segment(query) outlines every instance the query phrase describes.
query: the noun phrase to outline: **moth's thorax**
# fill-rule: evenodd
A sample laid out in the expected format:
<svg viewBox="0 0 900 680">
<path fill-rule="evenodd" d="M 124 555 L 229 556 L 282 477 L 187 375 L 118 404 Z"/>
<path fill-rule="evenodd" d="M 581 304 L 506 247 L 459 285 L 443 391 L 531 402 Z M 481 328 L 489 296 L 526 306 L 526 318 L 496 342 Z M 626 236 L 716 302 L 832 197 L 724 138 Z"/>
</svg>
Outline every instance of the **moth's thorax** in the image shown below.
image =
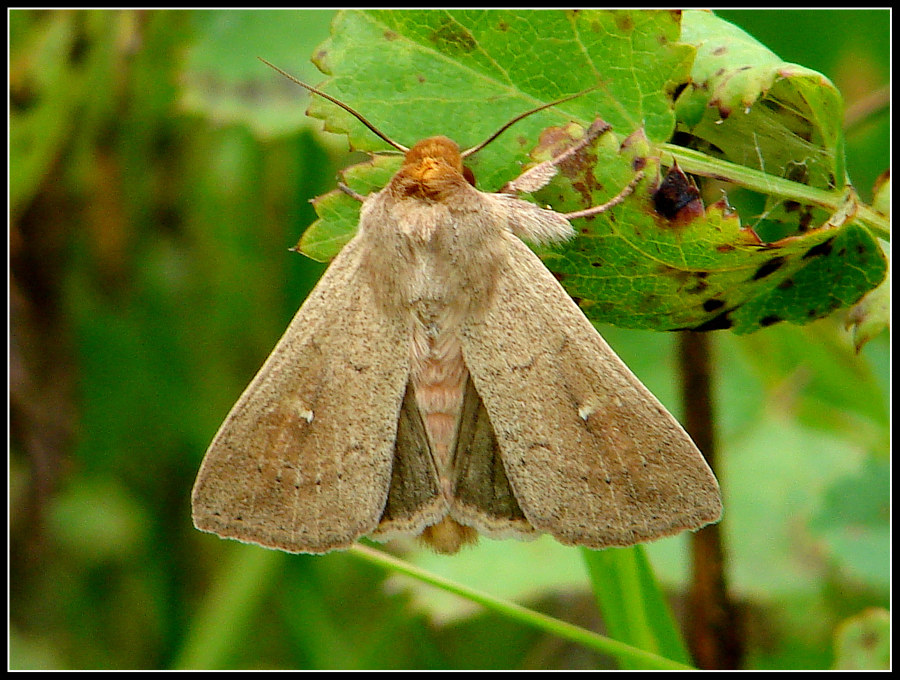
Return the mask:
<svg viewBox="0 0 900 680">
<path fill-rule="evenodd" d="M 389 314 L 416 314 L 428 325 L 457 326 L 477 308 L 482 308 L 490 296 L 497 269 L 502 264 L 505 245 L 502 234 L 509 231 L 506 214 L 491 196 L 475 189 L 460 171 L 461 159 L 457 145 L 447 138 L 433 137 L 422 141 L 410 150 L 403 166 L 384 189 L 367 198 L 361 212 L 360 235 L 367 243 L 364 267 L 369 270 L 376 299 Z"/>
</svg>

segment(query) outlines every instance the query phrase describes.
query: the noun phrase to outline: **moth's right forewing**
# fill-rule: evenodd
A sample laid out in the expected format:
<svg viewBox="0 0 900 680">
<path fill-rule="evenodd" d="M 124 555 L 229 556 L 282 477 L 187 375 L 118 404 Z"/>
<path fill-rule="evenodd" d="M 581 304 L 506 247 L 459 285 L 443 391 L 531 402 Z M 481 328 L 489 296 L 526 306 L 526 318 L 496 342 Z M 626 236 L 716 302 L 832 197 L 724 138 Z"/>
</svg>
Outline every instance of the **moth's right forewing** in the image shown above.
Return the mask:
<svg viewBox="0 0 900 680">
<path fill-rule="evenodd" d="M 344 547 L 375 529 L 385 505 L 390 482 L 398 415 L 408 379 L 409 327 L 399 319 L 390 319 L 380 311 L 365 273 L 366 244 L 359 235 L 342 250 L 298 312 L 272 354 L 231 411 L 206 453 L 192 495 L 194 523 L 199 529 L 242 541 L 293 552 L 321 552 Z"/>
<path fill-rule="evenodd" d="M 698 527 L 718 519 L 722 510 L 717 482 L 699 451 L 678 423 L 618 358 L 535 254 L 507 231 L 507 259 L 499 268 L 494 293 L 484 312 L 468 320 L 461 332 L 463 353 L 473 381 L 490 417 L 509 483 L 527 520 L 539 531 L 548 532 L 562 542 L 598 548 L 613 545 L 628 545 Z"/>
</svg>

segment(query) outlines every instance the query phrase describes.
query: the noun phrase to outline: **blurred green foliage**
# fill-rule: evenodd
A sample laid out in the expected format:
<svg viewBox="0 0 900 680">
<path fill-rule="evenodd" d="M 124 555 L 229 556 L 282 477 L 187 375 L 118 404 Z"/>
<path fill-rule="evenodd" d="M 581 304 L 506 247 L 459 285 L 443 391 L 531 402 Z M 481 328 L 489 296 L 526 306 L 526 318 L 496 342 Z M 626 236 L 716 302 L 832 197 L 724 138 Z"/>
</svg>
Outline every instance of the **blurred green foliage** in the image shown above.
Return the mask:
<svg viewBox="0 0 900 680">
<path fill-rule="evenodd" d="M 301 117 L 309 101 L 299 90 L 278 91 L 285 104 L 278 121 L 294 115 L 304 126 L 247 123 L 270 82 L 258 54 L 315 83 L 321 80 L 308 58 L 327 36 L 331 11 L 252 12 L 254 54 L 228 49 L 239 13 L 187 11 L 12 11 L 10 19 L 10 667 L 15 668 L 592 668 L 610 661 L 394 577 L 341 553 L 325 557 L 289 556 L 202 535 L 190 526 L 189 491 L 201 457 L 217 427 L 324 268 L 287 250 L 316 216 L 306 201 L 334 187 L 335 172 L 349 163 L 345 139 L 320 133 L 321 122 Z M 733 589 L 747 615 L 748 668 L 816 668 L 884 663 L 853 638 L 853 631 L 889 606 L 889 341 L 884 332 L 857 353 L 837 318 L 805 326 L 777 325 L 746 337 L 715 334 L 720 451 L 728 569 Z M 848 172 L 864 198 L 889 162 L 887 106 L 866 103 L 889 82 L 889 13 L 885 11 L 727 11 L 719 14 L 740 25 L 784 59 L 821 71 L 836 83 L 854 117 L 847 134 Z M 552 542 L 486 542 L 452 559 L 412 550 L 408 556 L 423 566 L 589 627 L 598 626 L 580 555 Z M 606 328 L 602 332 L 647 386 L 677 413 L 671 335 Z M 656 576 L 678 596 L 686 581 L 685 540 L 678 536 L 647 548 Z M 204 64 L 226 62 L 235 74 L 260 73 L 258 88 L 204 80 Z"/>
</svg>

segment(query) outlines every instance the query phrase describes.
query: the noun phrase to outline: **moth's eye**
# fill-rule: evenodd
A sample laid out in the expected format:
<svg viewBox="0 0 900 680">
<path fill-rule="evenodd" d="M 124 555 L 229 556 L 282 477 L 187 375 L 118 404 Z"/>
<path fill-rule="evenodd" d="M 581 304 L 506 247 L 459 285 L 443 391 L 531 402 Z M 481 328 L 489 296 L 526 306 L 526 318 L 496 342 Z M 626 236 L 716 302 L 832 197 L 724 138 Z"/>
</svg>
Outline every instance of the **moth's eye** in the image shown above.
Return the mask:
<svg viewBox="0 0 900 680">
<path fill-rule="evenodd" d="M 474 187 L 476 184 L 474 175 L 471 169 L 467 166 L 463 166 L 463 175 L 467 182 Z"/>
</svg>

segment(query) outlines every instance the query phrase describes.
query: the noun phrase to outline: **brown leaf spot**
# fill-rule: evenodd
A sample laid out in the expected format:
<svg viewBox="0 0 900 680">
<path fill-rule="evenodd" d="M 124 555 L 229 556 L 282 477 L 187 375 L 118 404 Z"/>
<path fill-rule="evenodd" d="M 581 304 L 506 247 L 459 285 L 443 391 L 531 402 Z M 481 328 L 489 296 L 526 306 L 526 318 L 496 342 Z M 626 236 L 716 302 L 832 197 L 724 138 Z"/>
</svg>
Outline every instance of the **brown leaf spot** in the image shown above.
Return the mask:
<svg viewBox="0 0 900 680">
<path fill-rule="evenodd" d="M 752 280 L 759 280 L 768 276 L 780 269 L 785 263 L 785 257 L 778 256 L 764 263 L 757 269 L 752 278 Z"/>
<path fill-rule="evenodd" d="M 623 14 L 615 14 L 615 22 L 618 29 L 625 33 L 632 31 L 634 28 L 634 21 L 632 15 L 623 13 Z"/>
<path fill-rule="evenodd" d="M 438 28 L 431 32 L 429 39 L 440 52 L 451 54 L 469 53 L 473 51 L 477 48 L 477 44 L 472 35 L 449 20 L 444 20 Z"/>
<path fill-rule="evenodd" d="M 729 317 L 733 309 L 725 311 L 703 323 L 695 327 L 693 330 L 700 332 L 728 329 L 732 327 L 734 323 Z"/>
<path fill-rule="evenodd" d="M 700 197 L 700 193 L 695 184 L 676 164 L 668 172 L 653 195 L 654 206 L 658 214 L 665 218 L 675 226 L 682 226 L 704 215 L 704 207 Z"/>
<path fill-rule="evenodd" d="M 833 249 L 833 238 L 831 238 L 818 245 L 812 247 L 804 254 L 802 259 L 806 260 L 813 257 L 830 255 Z"/>
</svg>

